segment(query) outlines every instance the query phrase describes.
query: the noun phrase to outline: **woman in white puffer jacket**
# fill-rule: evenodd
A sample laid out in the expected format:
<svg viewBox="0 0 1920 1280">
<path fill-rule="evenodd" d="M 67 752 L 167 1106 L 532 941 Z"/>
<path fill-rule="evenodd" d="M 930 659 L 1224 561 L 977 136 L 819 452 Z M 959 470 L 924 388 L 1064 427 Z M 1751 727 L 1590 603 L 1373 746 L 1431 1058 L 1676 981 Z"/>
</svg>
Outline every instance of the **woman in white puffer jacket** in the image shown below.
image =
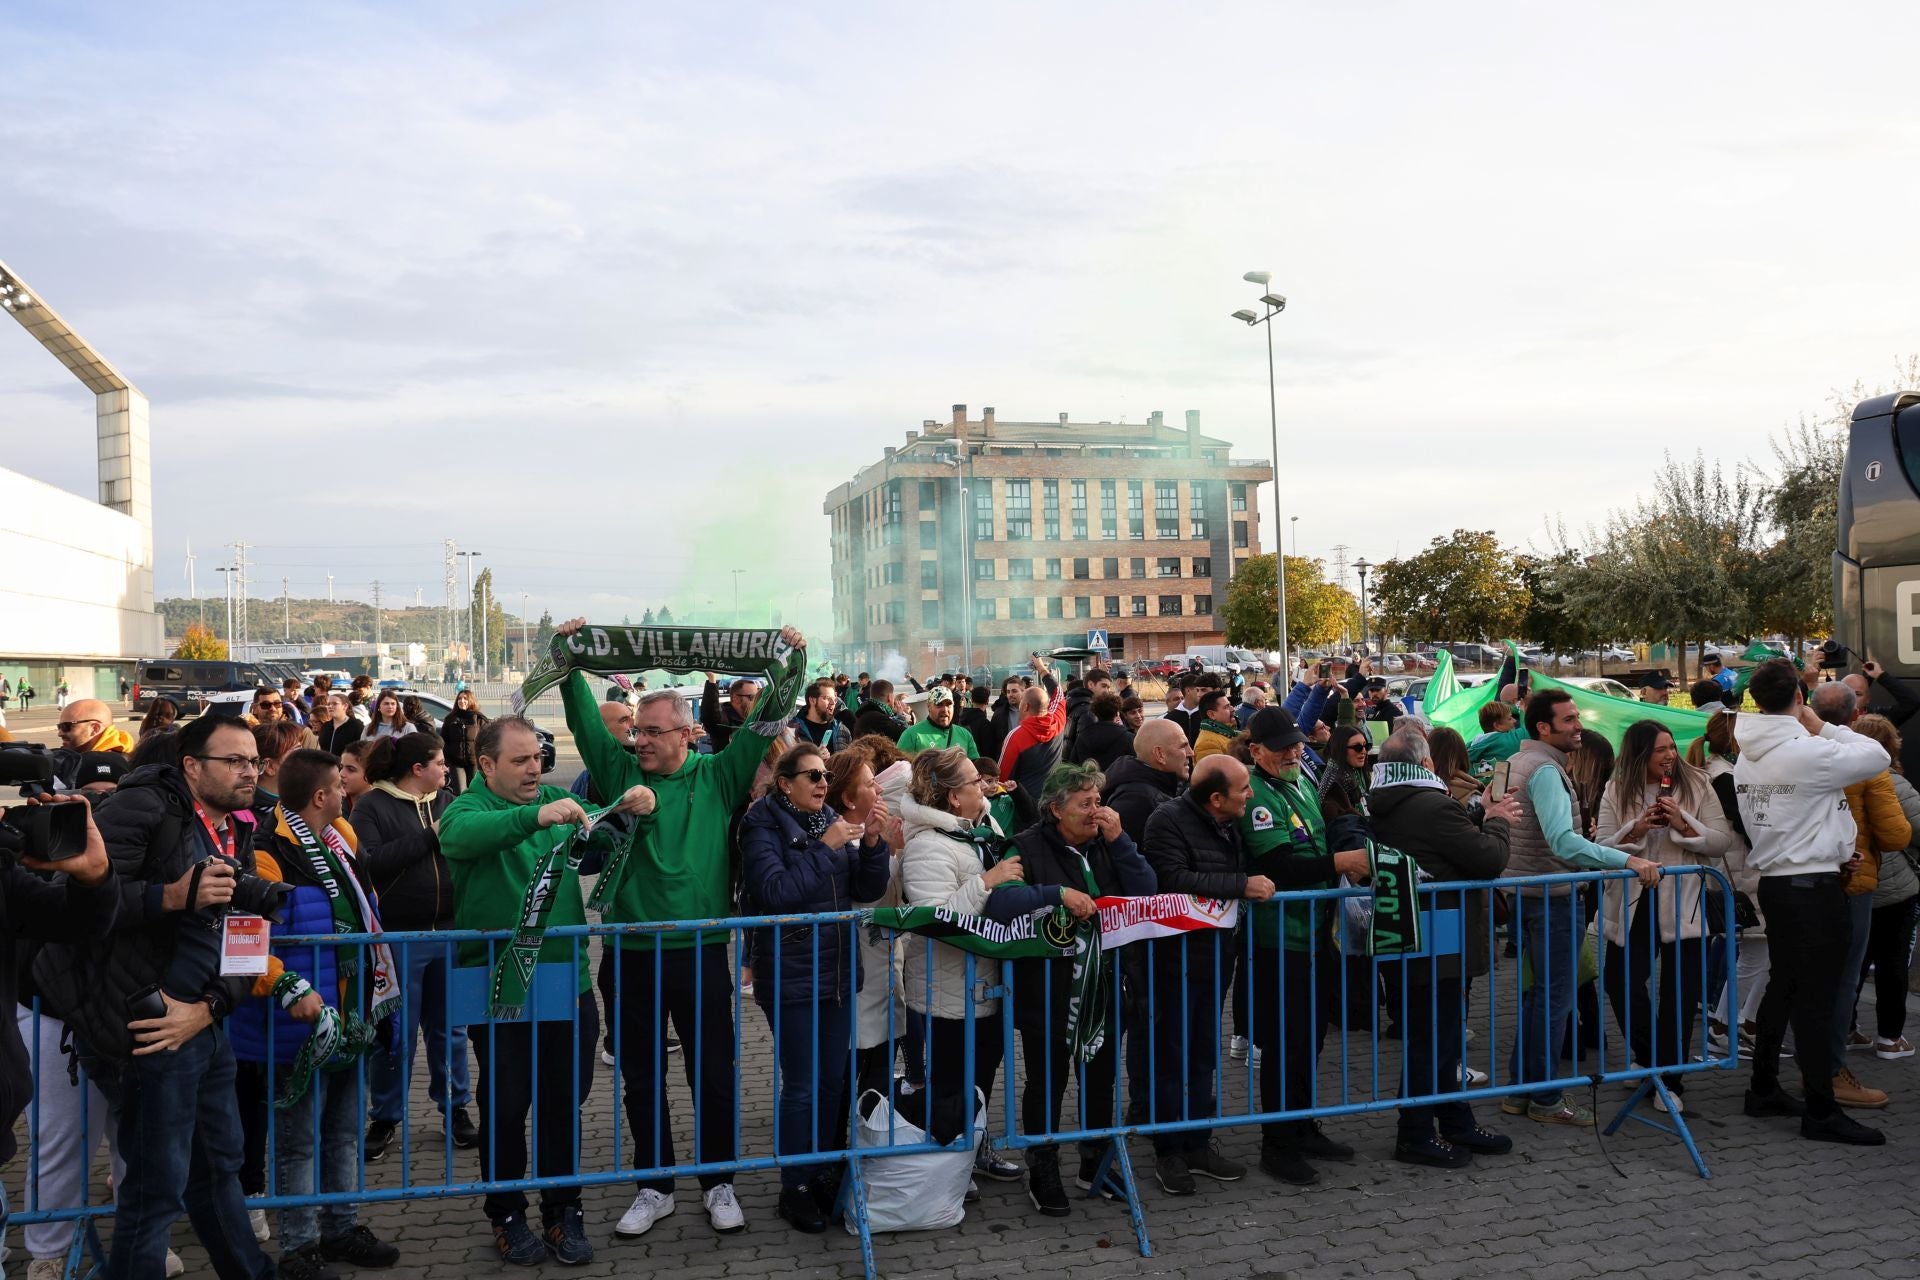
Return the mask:
<svg viewBox="0 0 1920 1280">
<path fill-rule="evenodd" d="M 909 794 L 901 799 L 900 816 L 905 845 L 900 864 L 902 896 L 908 906 L 944 907 L 962 915 L 983 915 L 992 888 L 1021 876 L 1018 857 L 994 861 L 987 842 L 1003 835 L 992 821 L 976 768 L 962 748 L 924 751 L 914 760 Z M 929 1015 L 931 1131 L 944 1142 L 965 1129 L 972 1112 L 966 1096 L 964 1068 L 968 1010 L 972 1009 L 974 1085 L 989 1096 L 1003 1049 L 997 1001 L 978 995 L 996 976 L 992 963 L 928 938 L 904 938 L 903 995 L 909 1009 Z M 974 1000 L 967 999 L 969 961 L 973 968 Z"/>
</svg>

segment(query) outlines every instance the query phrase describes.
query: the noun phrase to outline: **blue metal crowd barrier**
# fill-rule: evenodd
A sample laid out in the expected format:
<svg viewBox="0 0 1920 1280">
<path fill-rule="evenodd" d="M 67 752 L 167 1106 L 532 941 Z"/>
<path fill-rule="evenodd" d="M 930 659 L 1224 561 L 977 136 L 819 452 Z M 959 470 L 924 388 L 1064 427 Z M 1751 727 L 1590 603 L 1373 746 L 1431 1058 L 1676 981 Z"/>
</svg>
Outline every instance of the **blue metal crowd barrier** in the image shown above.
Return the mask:
<svg viewBox="0 0 1920 1280">
<path fill-rule="evenodd" d="M 1708 1172 L 1666 1078 L 1735 1063 L 1732 1046 L 1720 1057 L 1706 1052 L 1706 990 L 1675 982 L 1697 1002 L 1698 1034 L 1663 1046 L 1650 1026 L 1639 1041 L 1658 1061 L 1634 1064 L 1602 1017 L 1593 1069 L 1512 1080 L 1500 1051 L 1527 1047 L 1527 1026 L 1503 1027 L 1503 991 L 1510 982 L 1517 1012 L 1523 964 L 1501 965 L 1496 931 L 1488 929 L 1485 985 L 1459 1001 L 1463 1027 L 1478 1009 L 1476 1045 L 1493 1080 L 1474 1088 L 1436 1054 L 1426 1054 L 1426 1079 L 1401 1084 L 1402 1058 L 1378 1027 L 1381 983 L 1398 973 L 1397 1008 L 1402 1026 L 1414 1026 L 1418 1000 L 1427 1000 L 1425 1027 L 1439 1022 L 1437 967 L 1448 955 L 1464 957 L 1463 938 L 1449 928 L 1435 895 L 1478 895 L 1492 922 L 1496 894 L 1513 901 L 1509 926 L 1522 937 L 1543 896 L 1562 886 L 1571 894 L 1618 892 L 1630 875 L 1607 872 L 1421 885 L 1418 891 L 1431 925 L 1423 957 L 1359 957 L 1327 947 L 1266 957 L 1280 988 L 1270 991 L 1247 917 L 1305 907 L 1308 936 L 1318 938 L 1369 892 L 1359 889 L 1288 892 L 1247 908 L 1239 931 L 1208 930 L 1200 950 L 1211 1010 L 1189 1007 L 1191 964 L 1183 938 L 1129 944 L 1147 957 L 1132 981 L 1110 985 L 1115 1083 L 1110 1114 L 1088 1114 L 1086 1068 L 1073 1069 L 1074 1110 L 1041 1125 L 1023 1124 L 1015 1092 L 1052 1088 L 1055 1071 L 1066 1069 L 1051 1038 L 1022 1064 L 1022 1003 L 1036 998 L 1055 1005 L 1050 964 L 1038 992 L 1017 987 L 1012 960 L 997 966 L 962 952 L 962 1017 L 929 1020 L 907 1074 L 920 1080 L 918 1122 L 909 1135 L 905 1091 L 894 1078 L 895 1044 L 908 1042 L 909 1024 L 937 1007 L 934 955 L 947 944 L 914 935 L 884 949 L 883 974 L 868 968 L 865 981 L 885 983 L 883 1061 L 860 1058 L 859 996 L 850 964 L 838 966 L 830 986 L 818 984 L 824 948 L 848 957 L 859 953 L 865 917 L 857 911 L 649 924 L 566 926 L 548 930 L 571 954 L 536 967 L 524 1022 L 493 1021 L 487 1017 L 485 977 L 511 938 L 506 932 L 451 931 L 302 937 L 275 940 L 274 952 L 297 970 L 327 948 L 353 948 L 363 960 L 375 942 L 393 946 L 403 974 L 408 950 L 426 947 L 447 961 L 448 984 L 438 1006 L 449 1029 L 465 1024 L 480 1071 L 473 1080 L 476 1104 L 497 1101 L 498 1088 L 483 1095 L 481 1077 L 500 1068 L 501 1037 L 525 1038 L 530 1089 L 576 1088 L 599 1066 L 599 1035 L 587 1036 L 589 1011 L 615 1057 L 609 1124 L 586 1132 L 575 1095 L 562 1174 L 540 1170 L 542 1122 L 537 1104 L 525 1118 L 527 1163 L 519 1176 L 467 1177 L 452 1139 L 452 1084 L 438 1103 L 442 1131 L 430 1145 L 417 1142 L 408 1089 L 395 1136 L 398 1163 L 370 1176 L 364 1127 L 371 1095 L 368 1057 L 355 1062 L 356 1140 L 354 1186 L 320 1191 L 320 1107 L 310 1107 L 314 1157 L 306 1192 L 287 1193 L 276 1165 L 282 1126 L 270 1101 L 264 1111 L 266 1193 L 248 1206 L 266 1209 L 524 1192 L 682 1176 L 735 1175 L 798 1166 L 842 1166 L 839 1210 L 858 1239 L 869 1276 L 875 1267 L 862 1164 L 876 1159 L 972 1149 L 975 1119 L 967 1106 L 959 1134 L 943 1147 L 933 1135 L 933 1094 L 975 1099 L 979 1037 L 998 1050 L 1004 1140 L 1013 1149 L 1083 1142 L 1103 1145 L 1093 1188 L 1109 1185 L 1124 1193 L 1141 1252 L 1151 1252 L 1146 1222 L 1126 1140 L 1186 1131 L 1323 1119 L 1408 1106 L 1475 1101 L 1611 1082 L 1633 1082 L 1637 1087 L 1606 1128 L 1610 1133 L 1630 1118 L 1678 1135 L 1704 1178 Z M 1304 963 L 1307 1025 L 1328 1024 L 1328 1055 L 1338 1051 L 1335 1083 L 1325 1086 L 1318 1053 L 1303 1105 L 1261 1105 L 1253 1053 L 1234 1065 L 1223 1034 L 1236 975 L 1247 988 L 1243 1012 L 1231 1009 L 1237 1031 L 1250 1035 L 1249 1013 L 1284 1088 L 1289 1021 L 1302 1015 L 1287 1005 L 1286 965 Z M 667 1094 L 667 1009 L 675 1009 L 692 1100 L 693 1151 L 672 1151 L 668 1116 L 652 1114 L 650 1149 L 635 1151 L 626 1102 L 634 1080 Z M 1733 913 L 1731 887 L 1717 869 L 1674 867 L 1641 900 L 1651 920 L 1684 897 L 1679 886 L 1691 876 L 1720 891 L 1718 905 L 1698 895 L 1697 911 L 1719 913 L 1722 925 L 1665 952 L 1666 963 L 1703 970 L 1716 947 L 1732 984 Z M 90 1202 L 83 1169 L 76 1204 L 40 1204 L 42 1118 L 36 1089 L 24 1193 L 13 1222 L 75 1224 L 69 1262 L 77 1266 L 97 1220 L 112 1213 L 112 1205 Z M 847 1086 L 831 1120 L 820 1114 L 817 1089 L 805 1111 L 806 1140 L 795 1140 L 778 1104 L 785 1071 L 778 1047 L 796 1017 L 807 1030 L 794 1049 L 812 1081 L 837 1070 Z M 1599 945 L 1591 966 L 1597 988 L 1632 995 L 1634 974 L 1649 976 L 1662 958 L 1657 927 L 1626 948 Z M 857 1139 L 862 1075 L 886 1093 L 893 1131 L 884 1145 L 862 1145 Z M 1559 965 L 1578 969 L 1589 916 L 1578 910 L 1566 935 L 1546 944 L 1538 977 L 1551 986 Z M 772 1086 L 749 1096 L 743 1088 L 744 1049 L 771 1045 Z M 492 1110 L 481 1110 L 481 1175 L 499 1163 L 501 1126 Z M 703 939 L 732 963 L 670 966 L 666 957 Z M 750 962 L 755 972 L 767 1017 L 751 1020 L 739 995 L 738 974 Z M 805 958 L 793 970 L 810 981 L 805 999 L 780 1001 L 777 986 L 797 947 Z M 906 947 L 923 948 L 925 980 L 912 992 L 897 970 L 898 955 Z M 42 1051 L 42 1037 L 28 1034 L 36 1082 L 67 1067 Z M 1171 1110 L 1151 1083 L 1164 1075 L 1163 1054 L 1176 1042 L 1182 1049 L 1166 1095 L 1179 1100 Z M 580 962 L 597 944 L 600 952 L 587 1003 L 577 998 Z M 1144 1082 L 1122 1063 L 1124 1041 L 1144 1036 Z M 454 964 L 461 943 L 486 945 L 488 966 L 460 969 Z M 401 1027 L 426 994 L 403 982 Z M 748 1112 L 771 1119 L 763 1142 L 742 1123 Z M 726 1072 L 701 1072 L 717 1035 Z M 1651 1096 L 1668 1108 L 1664 1121 L 1637 1113 Z M 1425 984 L 1404 980 L 1409 966 L 1434 965 Z M 544 1048 L 533 1026 L 567 1024 Z M 976 1015 L 976 1006 L 987 997 L 1001 1001 L 997 1015 Z M 439 1064 L 450 1079 L 455 1065 L 451 1036 Z M 1181 946 L 1175 967 L 1156 963 L 1160 950 Z M 703 1135 L 717 1110 L 726 1113 L 723 1133 Z M 89 1097 L 79 1074 L 79 1121 L 85 1123 Z M 1202 1060 L 1185 1053 L 1189 1041 L 1211 1046 Z M 1175 1008 L 1161 987 L 1178 972 Z M 1218 1104 L 1196 1109 L 1194 1101 L 1214 1090 Z M 1175 1017 L 1182 1035 L 1155 1037 Z M 1582 1031 L 1576 1003 L 1572 1019 L 1576 1046 Z M 822 1021 L 846 1031 L 822 1037 Z M 1239 1088 L 1223 1089 L 1231 1065 Z M 630 1073 L 636 1047 L 647 1057 Z M 428 1168 L 415 1171 L 419 1152 Z"/>
</svg>

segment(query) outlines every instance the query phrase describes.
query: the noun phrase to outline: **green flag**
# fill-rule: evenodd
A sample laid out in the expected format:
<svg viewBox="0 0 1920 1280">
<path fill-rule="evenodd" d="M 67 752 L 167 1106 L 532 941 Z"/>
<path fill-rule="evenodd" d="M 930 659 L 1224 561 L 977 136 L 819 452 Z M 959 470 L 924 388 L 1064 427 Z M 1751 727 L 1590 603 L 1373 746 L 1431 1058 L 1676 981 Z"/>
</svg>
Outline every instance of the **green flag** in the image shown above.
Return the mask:
<svg viewBox="0 0 1920 1280">
<path fill-rule="evenodd" d="M 1604 737 L 1617 748 L 1625 729 L 1635 721 L 1651 719 L 1668 728 L 1681 751 L 1702 734 L 1708 717 L 1705 712 L 1612 697 L 1560 681 L 1536 671 L 1529 670 L 1530 690 L 1561 689 L 1571 696 L 1580 710 L 1583 730 Z M 1441 702 L 1428 701 L 1422 712 L 1433 725 L 1453 728 L 1470 743 L 1480 732 L 1479 709 L 1499 696 L 1496 679 L 1471 688 L 1464 689 Z M 1509 650 L 1516 653 L 1515 646 L 1509 641 Z"/>
<path fill-rule="evenodd" d="M 1438 652 L 1435 671 L 1429 679 L 1421 701 L 1423 708 L 1437 706 L 1461 690 L 1454 671 L 1454 659 L 1449 651 L 1443 649 Z"/>
</svg>

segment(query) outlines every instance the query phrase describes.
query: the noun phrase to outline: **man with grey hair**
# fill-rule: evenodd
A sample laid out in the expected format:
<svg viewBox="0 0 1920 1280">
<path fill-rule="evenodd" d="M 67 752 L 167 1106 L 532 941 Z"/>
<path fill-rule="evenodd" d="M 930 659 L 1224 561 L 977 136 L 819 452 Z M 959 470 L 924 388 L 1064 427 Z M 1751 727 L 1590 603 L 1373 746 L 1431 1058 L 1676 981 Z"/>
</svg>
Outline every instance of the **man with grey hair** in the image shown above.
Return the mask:
<svg viewBox="0 0 1920 1280">
<path fill-rule="evenodd" d="M 1888 1092 L 1863 1084 L 1847 1065 L 1847 1051 L 1853 1033 L 1857 988 L 1855 979 L 1863 967 L 1871 933 L 1873 890 L 1877 887 L 1881 854 L 1898 854 L 1912 838 L 1911 826 L 1900 804 L 1889 769 L 1845 787 L 1846 802 L 1856 828 L 1854 855 L 1842 873 L 1851 933 L 1836 994 L 1831 1039 L 1834 1101 L 1844 1107 L 1880 1108 L 1888 1104 Z M 1815 715 L 1826 724 L 1849 728 L 1863 715 L 1864 707 L 1852 686 L 1845 680 L 1818 685 L 1808 702 Z"/>
<path fill-rule="evenodd" d="M 1375 838 L 1413 857 L 1420 869 L 1440 881 L 1496 880 L 1508 863 L 1510 824 L 1520 816 L 1519 797 L 1511 793 L 1485 811 L 1479 825 L 1431 769 L 1431 752 L 1426 736 L 1413 728 L 1401 728 L 1382 743 L 1369 794 Z M 1404 1050 L 1401 1097 L 1454 1093 L 1463 1083 L 1463 982 L 1488 972 L 1488 891 L 1435 893 L 1422 906 L 1460 915 L 1462 950 L 1405 963 Z M 1424 1167 L 1458 1168 L 1471 1163 L 1476 1154 L 1505 1154 L 1513 1140 L 1480 1127 L 1466 1101 L 1401 1107 L 1394 1158 L 1398 1161 Z"/>
</svg>

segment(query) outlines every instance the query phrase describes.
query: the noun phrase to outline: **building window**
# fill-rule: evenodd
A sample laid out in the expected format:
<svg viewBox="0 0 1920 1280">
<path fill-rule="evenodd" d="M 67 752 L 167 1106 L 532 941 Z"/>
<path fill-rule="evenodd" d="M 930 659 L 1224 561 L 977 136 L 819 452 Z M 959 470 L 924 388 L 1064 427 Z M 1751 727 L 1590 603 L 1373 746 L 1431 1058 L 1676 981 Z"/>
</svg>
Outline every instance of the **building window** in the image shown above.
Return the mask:
<svg viewBox="0 0 1920 1280">
<path fill-rule="evenodd" d="M 1086 579 L 1090 577 L 1090 558 L 1080 557 L 1073 560 L 1073 578 L 1078 579 Z"/>
<path fill-rule="evenodd" d="M 1130 561 L 1130 576 L 1136 579 L 1142 579 L 1147 576 L 1146 561 L 1145 557 L 1132 557 Z"/>
<path fill-rule="evenodd" d="M 976 619 L 983 620 L 994 620 L 996 616 L 996 600 L 992 598 L 976 598 L 974 602 L 974 611 Z"/>
<path fill-rule="evenodd" d="M 1049 540 L 1059 540 L 1061 528 L 1059 482 L 1053 479 L 1043 480 L 1043 511 L 1044 537 Z"/>
<path fill-rule="evenodd" d="M 1048 580 L 1059 580 L 1062 576 L 1062 561 L 1056 557 L 1045 560 L 1045 575 Z"/>
<path fill-rule="evenodd" d="M 1211 562 L 1210 557 L 1194 557 L 1192 564 L 1192 576 L 1199 578 L 1211 578 Z"/>
<path fill-rule="evenodd" d="M 921 624 L 923 628 L 936 629 L 940 626 L 940 602 L 936 600 L 923 600 L 921 604 Z"/>
<path fill-rule="evenodd" d="M 1074 479 L 1071 483 L 1071 537 L 1076 540 L 1086 540 L 1088 535 L 1087 481 Z"/>
<path fill-rule="evenodd" d="M 936 494 L 935 482 L 928 480 L 920 480 L 918 484 L 918 499 L 921 509 L 930 509 L 936 505 Z"/>
<path fill-rule="evenodd" d="M 1158 606 L 1159 616 L 1166 617 L 1172 617 L 1183 616 L 1183 598 L 1176 595 L 1164 595 L 1159 597 Z"/>
<path fill-rule="evenodd" d="M 882 490 L 882 507 L 883 539 L 886 545 L 896 545 L 901 541 L 903 518 L 903 503 L 901 481 L 892 481 Z"/>
<path fill-rule="evenodd" d="M 1032 536 L 1031 481 L 1024 479 L 1007 480 L 1006 512 L 1007 540 L 1030 540 Z"/>
<path fill-rule="evenodd" d="M 1157 576 L 1177 578 L 1181 576 L 1181 562 L 1179 557 L 1162 557 L 1157 560 Z"/>
<path fill-rule="evenodd" d="M 1243 483 L 1234 483 L 1229 486 L 1231 510 L 1235 513 L 1241 513 L 1247 511 L 1247 486 Z"/>
<path fill-rule="evenodd" d="M 905 601 L 891 601 L 886 603 L 884 607 L 886 623 L 896 625 L 904 624 L 905 616 Z"/>
<path fill-rule="evenodd" d="M 1136 540 L 1145 538 L 1145 529 L 1143 481 L 1128 481 L 1128 538 Z"/>
<path fill-rule="evenodd" d="M 1237 549 L 1244 549 L 1248 547 L 1248 522 L 1244 520 L 1234 520 L 1233 525 L 1233 546 Z"/>
<path fill-rule="evenodd" d="M 1031 580 L 1033 576 L 1031 559 L 1009 559 L 1007 563 L 1009 580 Z"/>
<path fill-rule="evenodd" d="M 1104 617 L 1121 617 L 1120 602 L 1120 596 L 1105 596 L 1104 601 Z"/>
<path fill-rule="evenodd" d="M 995 562 L 990 558 L 979 558 L 974 561 L 974 577 L 978 580 L 992 580 L 995 576 Z"/>
<path fill-rule="evenodd" d="M 1130 597 L 1131 616 L 1136 617 L 1148 617 L 1147 604 L 1147 597 L 1143 595 L 1138 595 Z"/>
<path fill-rule="evenodd" d="M 1199 595 L 1194 598 L 1194 615 L 1199 616 L 1208 616 L 1212 614 L 1212 595 Z"/>
<path fill-rule="evenodd" d="M 1091 610 L 1092 600 L 1089 596 L 1077 596 L 1075 600 L 1075 606 L 1074 617 L 1082 619 L 1090 618 L 1092 614 Z"/>
<path fill-rule="evenodd" d="M 1032 597 L 1027 596 L 1009 598 L 1009 617 L 1014 620 L 1032 620 L 1034 616 L 1034 602 Z"/>
<path fill-rule="evenodd" d="M 1210 537 L 1206 508 L 1204 483 L 1196 480 L 1189 483 L 1189 500 L 1190 538 L 1203 539 Z"/>
<path fill-rule="evenodd" d="M 920 585 L 922 589 L 937 589 L 939 585 L 939 567 L 937 561 L 922 561 L 920 567 Z"/>
<path fill-rule="evenodd" d="M 1063 599 L 1057 595 L 1047 597 L 1046 617 L 1050 619 L 1060 619 L 1064 616 L 1063 611 Z"/>
<path fill-rule="evenodd" d="M 1119 563 L 1119 557 L 1104 557 L 1103 562 L 1103 577 L 1110 580 L 1120 578 Z"/>
<path fill-rule="evenodd" d="M 1101 508 L 1102 538 L 1108 540 L 1118 539 L 1116 481 L 1110 480 L 1101 480 Z"/>
<path fill-rule="evenodd" d="M 896 585 L 902 581 L 902 566 L 896 562 L 888 562 L 881 567 L 880 584 L 884 586 L 889 585 Z"/>
<path fill-rule="evenodd" d="M 1158 538 L 1179 538 L 1178 499 L 1178 481 L 1155 481 L 1155 533 Z"/>
<path fill-rule="evenodd" d="M 994 536 L 992 479 L 976 479 L 973 484 L 974 518 L 974 536 L 976 541 L 992 541 Z"/>
<path fill-rule="evenodd" d="M 939 546 L 937 525 L 933 520 L 919 522 L 919 545 L 921 550 L 936 550 Z"/>
<path fill-rule="evenodd" d="M 1109 640 L 1109 647 L 1108 652 L 1111 659 L 1117 662 L 1126 659 L 1126 637 L 1121 635 L 1110 635 Z"/>
</svg>

